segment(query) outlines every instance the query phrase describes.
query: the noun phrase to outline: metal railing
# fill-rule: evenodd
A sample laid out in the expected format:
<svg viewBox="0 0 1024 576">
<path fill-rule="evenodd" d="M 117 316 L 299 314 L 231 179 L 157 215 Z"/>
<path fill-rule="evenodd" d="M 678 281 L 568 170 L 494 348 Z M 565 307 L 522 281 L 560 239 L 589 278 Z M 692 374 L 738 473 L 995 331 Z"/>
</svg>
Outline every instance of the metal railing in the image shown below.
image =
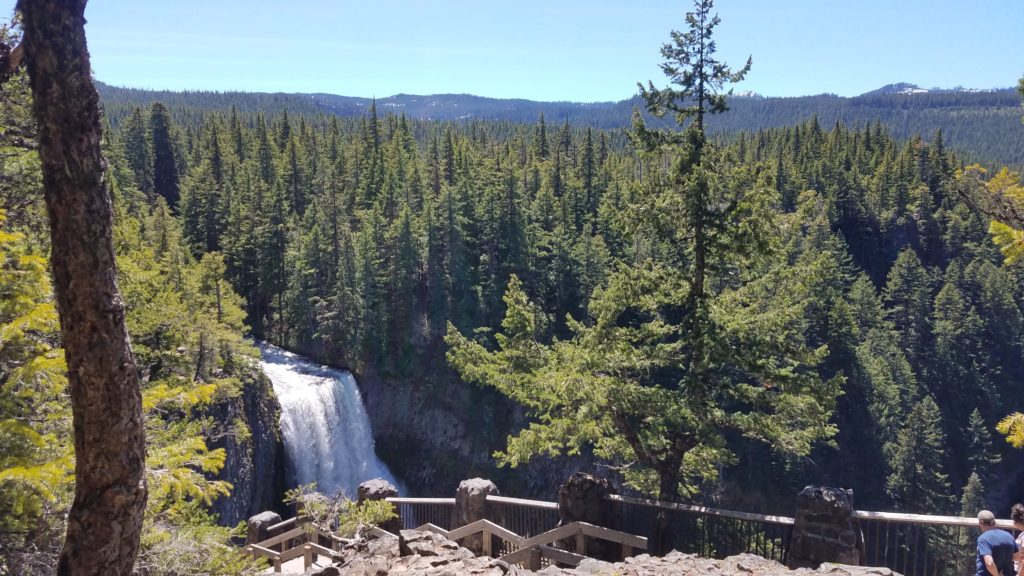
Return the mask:
<svg viewBox="0 0 1024 576">
<path fill-rule="evenodd" d="M 748 552 L 786 564 L 795 518 L 751 513 L 648 499 L 614 495 L 607 498 L 617 506 L 618 530 L 648 538 L 652 551 L 673 549 L 706 557 L 719 558 Z M 863 565 L 886 567 L 907 576 L 971 576 L 974 572 L 977 530 L 977 520 L 973 518 L 884 512 L 854 511 L 852 515 L 860 532 Z M 553 502 L 494 496 L 488 496 L 489 519 L 506 530 L 528 537 L 550 531 L 558 525 L 557 503 Z M 406 530 L 429 523 L 447 530 L 454 529 L 454 498 L 388 498 L 399 507 Z M 1013 532 L 1012 522 L 1000 519 L 996 525 Z M 502 553 L 512 552 L 503 546 Z"/>
<path fill-rule="evenodd" d="M 450 530 L 454 528 L 454 520 L 455 498 L 416 498 L 392 497 L 386 499 L 397 507 L 402 523 L 402 529 L 413 529 L 428 523 L 439 527 L 445 530 Z"/>
<path fill-rule="evenodd" d="M 509 530 L 525 537 L 531 537 L 548 531 L 558 526 L 559 519 L 557 503 L 553 502 L 496 496 L 488 496 L 487 500 L 489 513 L 494 515 L 493 522 Z"/>
<path fill-rule="evenodd" d="M 863 565 L 884 566 L 907 576 L 969 576 L 975 574 L 976 540 L 979 533 L 977 518 L 860 511 L 854 511 L 852 516 L 859 526 L 863 540 Z M 1012 531 L 1012 522 L 1003 520 L 996 524 L 1001 528 Z"/>
<path fill-rule="evenodd" d="M 616 495 L 607 498 L 619 506 L 620 530 L 644 536 L 663 550 L 673 549 L 706 557 L 721 558 L 742 553 L 750 553 L 785 563 L 794 520 L 789 517 L 765 515 Z"/>
</svg>

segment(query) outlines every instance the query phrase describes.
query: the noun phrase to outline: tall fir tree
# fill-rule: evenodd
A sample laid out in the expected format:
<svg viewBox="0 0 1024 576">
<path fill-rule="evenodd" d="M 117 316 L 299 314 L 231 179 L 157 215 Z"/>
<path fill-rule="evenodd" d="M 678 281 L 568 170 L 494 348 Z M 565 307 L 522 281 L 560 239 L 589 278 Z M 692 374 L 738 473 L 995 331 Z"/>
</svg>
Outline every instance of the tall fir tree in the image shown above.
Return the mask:
<svg viewBox="0 0 1024 576">
<path fill-rule="evenodd" d="M 159 102 L 154 102 L 150 110 L 149 129 L 153 163 L 152 175 L 154 192 L 163 198 L 172 209 L 176 207 L 180 196 L 177 158 L 175 152 L 171 120 L 166 106 Z"/>
</svg>

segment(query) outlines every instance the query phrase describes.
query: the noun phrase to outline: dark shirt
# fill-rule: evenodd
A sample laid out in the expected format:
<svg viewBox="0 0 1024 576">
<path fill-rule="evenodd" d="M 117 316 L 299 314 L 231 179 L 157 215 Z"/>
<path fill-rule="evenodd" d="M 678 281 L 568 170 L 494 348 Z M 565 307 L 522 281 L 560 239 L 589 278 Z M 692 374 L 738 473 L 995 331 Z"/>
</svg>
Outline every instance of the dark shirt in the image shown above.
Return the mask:
<svg viewBox="0 0 1024 576">
<path fill-rule="evenodd" d="M 1015 576 L 1013 562 L 1013 554 L 1018 551 L 1018 547 L 1012 535 L 1008 532 L 1001 529 L 992 529 L 983 533 L 978 537 L 977 546 L 977 576 L 990 576 L 984 562 L 984 556 L 990 555 L 1002 576 Z"/>
</svg>

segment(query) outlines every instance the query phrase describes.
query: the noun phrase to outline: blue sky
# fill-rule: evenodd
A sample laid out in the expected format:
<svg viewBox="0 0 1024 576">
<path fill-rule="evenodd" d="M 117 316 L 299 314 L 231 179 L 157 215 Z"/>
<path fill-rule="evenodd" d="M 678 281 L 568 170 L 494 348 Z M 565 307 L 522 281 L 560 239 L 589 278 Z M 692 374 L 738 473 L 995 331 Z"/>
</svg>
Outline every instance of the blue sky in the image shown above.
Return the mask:
<svg viewBox="0 0 1024 576">
<path fill-rule="evenodd" d="M 636 81 L 651 79 L 660 84 L 659 49 L 671 30 L 685 27 L 683 17 L 692 2 L 676 0 L 517 0 L 513 2 L 401 0 L 342 1 L 316 0 L 92 0 L 87 7 L 87 30 L 96 78 L 111 84 L 147 88 L 311 92 L 383 97 L 398 93 L 422 94 L 447 92 L 547 100 L 599 101 L 624 99 L 634 93 Z M 772 96 L 830 93 L 853 96 L 891 82 L 906 81 L 924 86 L 1009 87 L 1024 73 L 1024 46 L 1019 38 L 1024 22 L 1024 0 L 718 0 L 716 8 L 723 20 L 716 36 L 720 57 L 739 66 L 749 53 L 754 59 L 753 71 L 739 88 Z M 0 0 L 0 14 L 9 15 L 14 0 Z"/>
</svg>

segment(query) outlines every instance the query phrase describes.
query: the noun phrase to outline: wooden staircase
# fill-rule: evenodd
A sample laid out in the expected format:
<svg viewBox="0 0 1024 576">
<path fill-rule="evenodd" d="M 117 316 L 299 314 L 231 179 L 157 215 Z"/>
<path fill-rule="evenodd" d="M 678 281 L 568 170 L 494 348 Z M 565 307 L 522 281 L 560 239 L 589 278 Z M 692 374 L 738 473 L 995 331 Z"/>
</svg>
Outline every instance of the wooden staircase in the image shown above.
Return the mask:
<svg viewBox="0 0 1024 576">
<path fill-rule="evenodd" d="M 532 570 L 539 570 L 546 564 L 555 563 L 575 567 L 588 556 L 556 548 L 555 544 L 561 540 L 574 539 L 576 550 L 585 550 L 588 537 L 620 544 L 623 558 L 634 555 L 635 550 L 647 550 L 647 539 L 642 537 L 582 522 L 576 522 L 556 528 L 532 537 L 524 537 L 488 520 L 484 519 L 449 531 L 429 523 L 422 525 L 415 530 L 432 532 L 455 542 L 479 534 L 482 538 L 484 556 L 494 557 L 497 552 L 500 560 Z M 291 530 L 258 543 L 246 546 L 244 551 L 256 558 L 268 558 L 276 573 L 281 573 L 283 563 L 303 556 L 304 570 L 308 570 L 313 564 L 317 555 L 329 556 L 351 541 L 335 535 L 317 526 L 303 525 L 299 527 L 294 519 L 277 524 L 273 528 L 295 525 Z M 375 527 L 370 532 L 378 536 L 398 536 Z M 319 545 L 320 537 L 331 540 L 331 548 Z M 494 550 L 494 537 L 503 542 L 498 551 Z M 316 535 L 315 542 L 309 541 L 311 535 Z"/>
</svg>

